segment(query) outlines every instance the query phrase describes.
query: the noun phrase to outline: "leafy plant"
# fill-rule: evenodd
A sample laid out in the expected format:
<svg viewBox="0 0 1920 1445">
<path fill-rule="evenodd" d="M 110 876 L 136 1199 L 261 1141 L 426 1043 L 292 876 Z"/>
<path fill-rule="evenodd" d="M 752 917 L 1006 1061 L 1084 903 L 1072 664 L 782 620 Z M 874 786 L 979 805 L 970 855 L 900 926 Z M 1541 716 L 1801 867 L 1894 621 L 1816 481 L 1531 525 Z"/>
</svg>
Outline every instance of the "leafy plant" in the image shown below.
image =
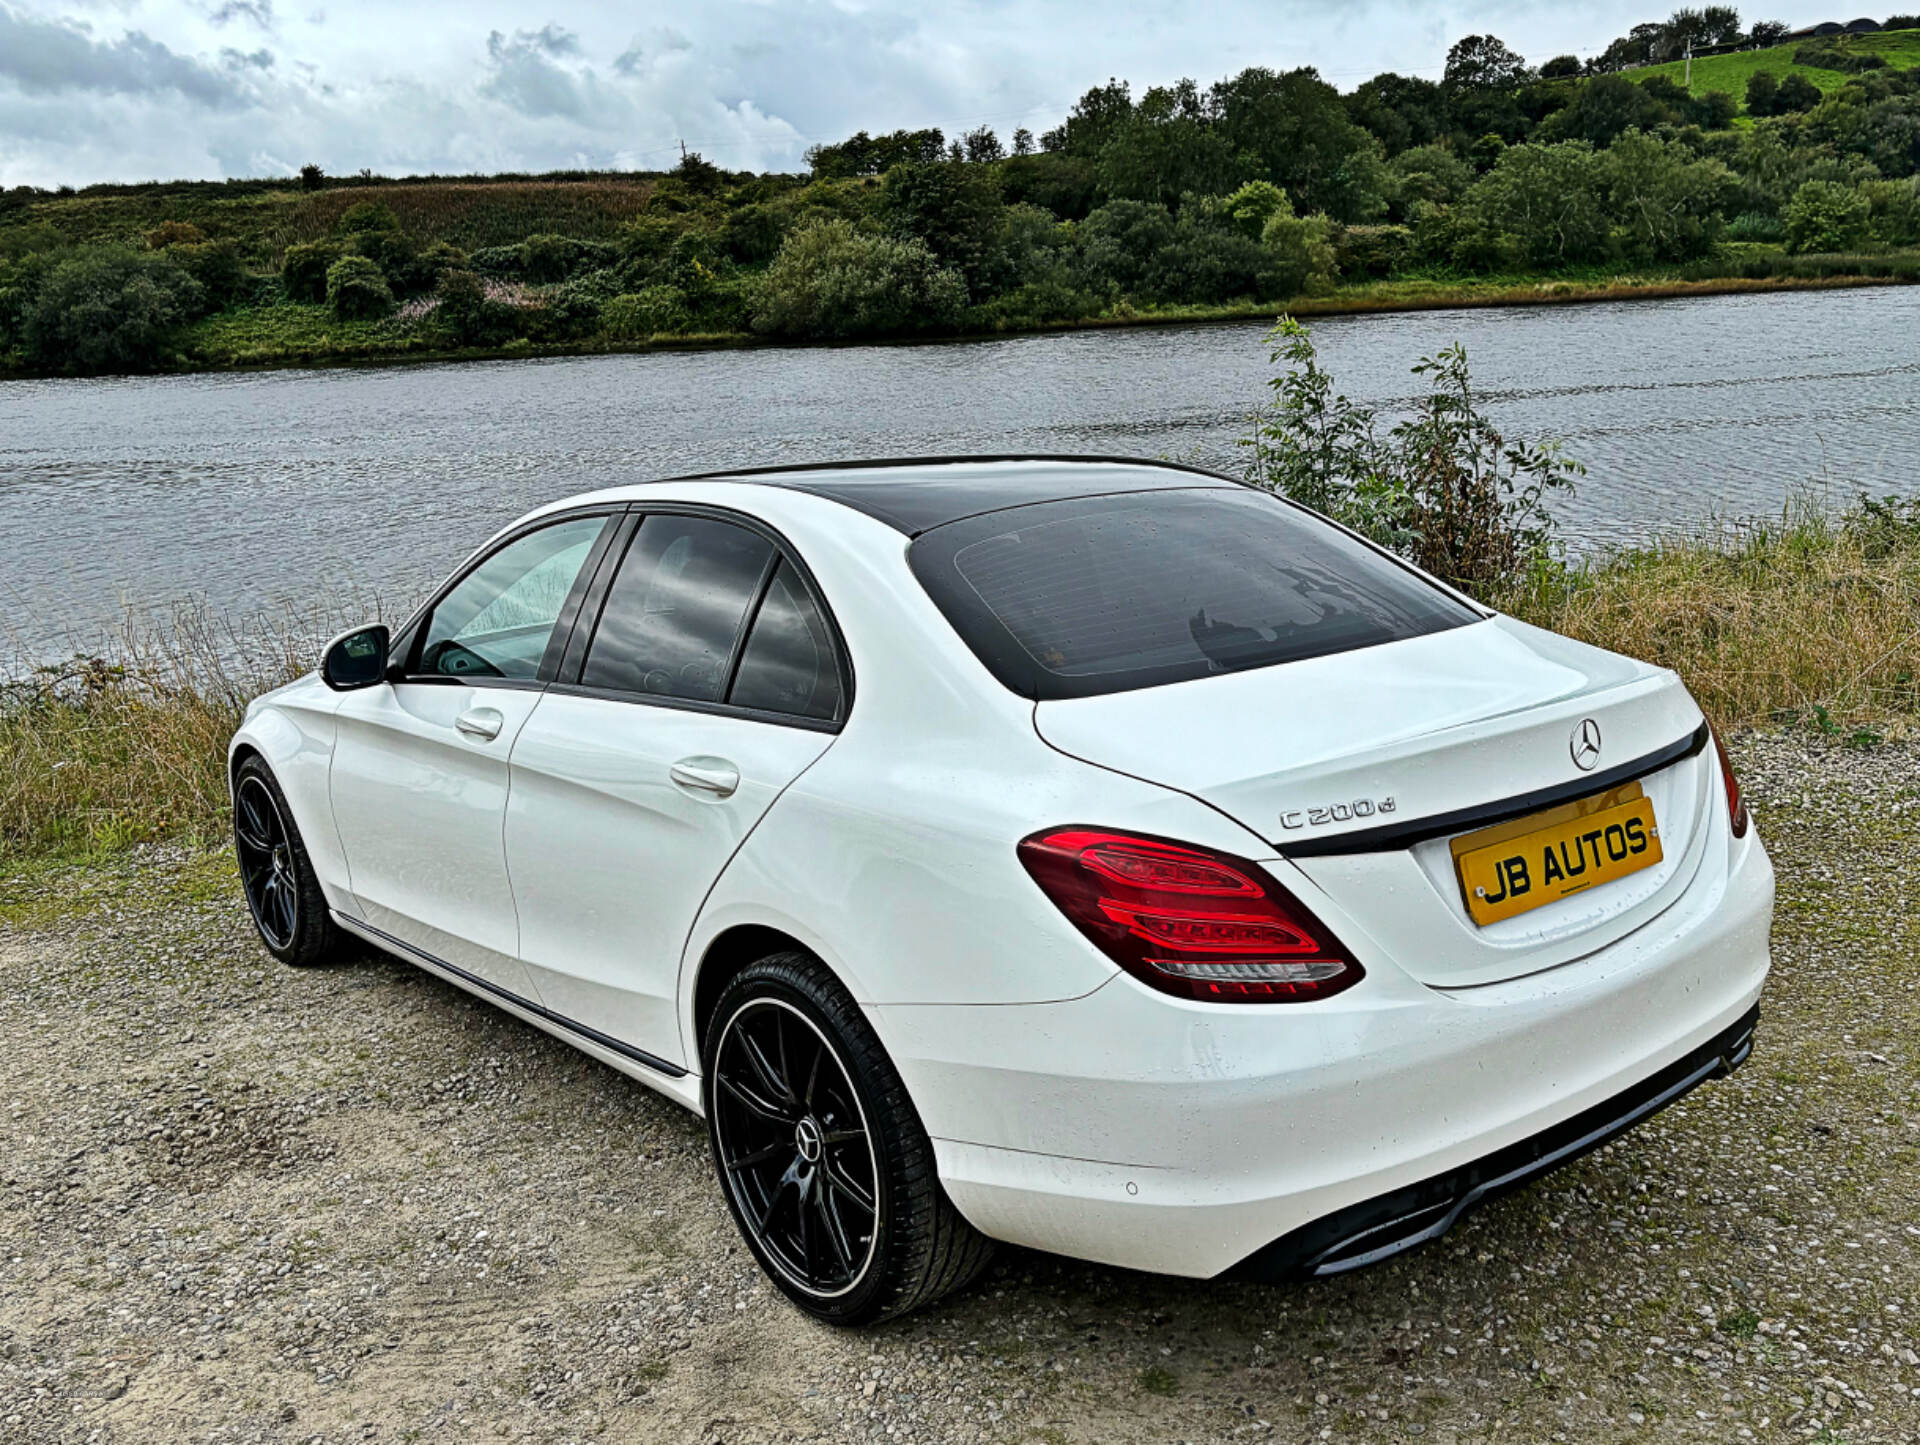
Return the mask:
<svg viewBox="0 0 1920 1445">
<path fill-rule="evenodd" d="M 52 369 L 81 372 L 144 370 L 158 363 L 178 327 L 199 311 L 204 293 L 198 283 L 167 254 L 142 254 L 115 247 L 84 248 L 52 266 L 40 280 L 22 321 L 24 348 L 32 363 Z"/>
<path fill-rule="evenodd" d="M 953 323 L 967 303 L 966 285 L 957 272 L 942 267 L 923 241 L 864 233 L 846 221 L 813 222 L 790 235 L 767 273 L 753 312 L 752 324 L 757 331 L 802 338 L 834 338 L 899 333 Z"/>
<path fill-rule="evenodd" d="M 1830 181 L 1812 180 L 1800 186 L 1787 207 L 1785 222 L 1788 249 L 1797 253 L 1842 251 L 1857 245 L 1865 236 L 1871 215 L 1871 203 L 1866 196 L 1854 188 Z"/>
<path fill-rule="evenodd" d="M 378 265 L 366 257 L 351 254 L 336 261 L 327 271 L 326 299 L 329 306 L 336 316 L 344 320 L 373 319 L 386 315 L 393 309 L 394 300 L 392 292 Z"/>
<path fill-rule="evenodd" d="M 297 301 L 320 302 L 326 299 L 328 269 L 345 254 L 340 246 L 332 242 L 314 242 L 289 245 L 283 255 L 281 269 L 282 282 L 289 297 Z"/>
<path fill-rule="evenodd" d="M 1481 410 L 1472 387 L 1466 353 L 1458 344 L 1419 361 L 1411 370 L 1428 385 L 1413 415 L 1381 434 L 1376 411 L 1336 391 L 1304 327 L 1284 316 L 1273 334 L 1276 375 L 1269 384 L 1272 395 L 1243 444 L 1251 450 L 1247 479 L 1321 511 L 1475 595 L 1494 595 L 1555 561 L 1555 524 L 1546 504 L 1550 493 L 1569 487 L 1582 469 L 1555 444 L 1509 440 Z"/>
</svg>

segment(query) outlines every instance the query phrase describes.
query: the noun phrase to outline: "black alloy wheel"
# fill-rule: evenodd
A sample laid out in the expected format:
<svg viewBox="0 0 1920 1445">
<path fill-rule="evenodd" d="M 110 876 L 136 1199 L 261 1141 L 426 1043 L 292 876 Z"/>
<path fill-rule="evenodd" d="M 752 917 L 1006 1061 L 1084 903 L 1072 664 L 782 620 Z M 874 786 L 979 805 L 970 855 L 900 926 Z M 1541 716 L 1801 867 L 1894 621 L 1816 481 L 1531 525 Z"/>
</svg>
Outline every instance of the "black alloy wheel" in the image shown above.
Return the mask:
<svg viewBox="0 0 1920 1445">
<path fill-rule="evenodd" d="M 724 1022 L 716 1055 L 714 1133 L 718 1158 L 742 1216 L 775 1268 L 800 1290 L 826 1301 L 853 1290 L 870 1266 L 877 1237 L 878 1210 L 877 1159 L 868 1126 L 846 1068 L 822 1032 L 793 1005 L 774 997 L 748 999 Z"/>
<path fill-rule="evenodd" d="M 236 847 L 246 898 L 264 942 L 277 953 L 290 948 L 298 935 L 300 903 L 298 889 L 291 872 L 291 844 L 286 823 L 264 779 L 256 774 L 241 778 L 235 792 L 234 809 Z"/>
<path fill-rule="evenodd" d="M 970 1283 L 991 1260 L 992 1244 L 958 1213 L 939 1181 L 932 1144 L 894 1066 L 860 1007 L 831 971 L 807 953 L 783 951 L 748 966 L 726 983 L 705 1027 L 703 1098 L 717 1174 L 740 1233 L 772 1281 L 802 1310 L 828 1323 L 860 1326 L 903 1313 Z"/>
<path fill-rule="evenodd" d="M 282 789 L 263 760 L 256 755 L 245 758 L 235 770 L 233 787 L 234 843 L 245 898 L 263 944 L 276 959 L 293 966 L 310 966 L 336 953 L 347 939 L 335 923 Z"/>
</svg>

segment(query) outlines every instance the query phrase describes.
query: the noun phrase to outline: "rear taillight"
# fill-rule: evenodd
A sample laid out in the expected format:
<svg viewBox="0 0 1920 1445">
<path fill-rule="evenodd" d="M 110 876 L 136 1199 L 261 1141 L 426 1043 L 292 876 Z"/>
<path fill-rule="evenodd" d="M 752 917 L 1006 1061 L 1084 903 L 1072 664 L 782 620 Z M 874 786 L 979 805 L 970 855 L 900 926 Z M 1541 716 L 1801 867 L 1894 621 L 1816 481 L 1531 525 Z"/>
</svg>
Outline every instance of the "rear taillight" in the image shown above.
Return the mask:
<svg viewBox="0 0 1920 1445">
<path fill-rule="evenodd" d="M 1745 836 L 1749 825 L 1749 815 L 1731 761 L 1716 731 L 1712 734 L 1724 783 L 1732 834 L 1736 837 Z"/>
<path fill-rule="evenodd" d="M 1181 997 L 1218 1002 L 1297 1002 L 1328 997 L 1361 979 L 1364 970 L 1309 911 L 1255 864 L 1230 856 L 1155 839 L 1084 828 L 1064 828 L 1034 834 L 1018 844 L 1019 859 L 1044 892 L 1097 947 L 1132 975 L 1155 988 Z"/>
</svg>

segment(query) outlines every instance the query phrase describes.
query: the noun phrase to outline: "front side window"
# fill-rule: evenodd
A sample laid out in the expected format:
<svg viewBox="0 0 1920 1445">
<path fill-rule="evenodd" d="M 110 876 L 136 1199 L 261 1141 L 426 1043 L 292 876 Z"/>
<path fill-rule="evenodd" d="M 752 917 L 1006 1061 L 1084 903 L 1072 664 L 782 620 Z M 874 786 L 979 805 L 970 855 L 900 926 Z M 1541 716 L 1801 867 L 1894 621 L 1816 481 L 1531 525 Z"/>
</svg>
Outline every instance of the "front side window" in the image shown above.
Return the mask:
<svg viewBox="0 0 1920 1445">
<path fill-rule="evenodd" d="M 1090 696 L 1303 660 L 1428 634 L 1480 620 L 1470 607 L 1321 519 L 1248 488 L 1199 488 L 1137 495 L 1092 497 L 1015 507 L 930 529 L 908 551 L 914 572 L 970 649 L 1013 691 L 1040 700 Z"/>
<path fill-rule="evenodd" d="M 606 524 L 604 516 L 569 519 L 521 536 L 499 548 L 459 581 L 435 607 L 428 622 L 416 675 L 465 676 L 534 680 L 560 615 L 590 550 Z"/>
<path fill-rule="evenodd" d="M 773 544 L 757 533 L 712 517 L 649 515 L 641 525 L 610 589 L 579 681 L 587 687 L 714 704 L 722 701 L 740 632 L 773 559 Z"/>
</svg>

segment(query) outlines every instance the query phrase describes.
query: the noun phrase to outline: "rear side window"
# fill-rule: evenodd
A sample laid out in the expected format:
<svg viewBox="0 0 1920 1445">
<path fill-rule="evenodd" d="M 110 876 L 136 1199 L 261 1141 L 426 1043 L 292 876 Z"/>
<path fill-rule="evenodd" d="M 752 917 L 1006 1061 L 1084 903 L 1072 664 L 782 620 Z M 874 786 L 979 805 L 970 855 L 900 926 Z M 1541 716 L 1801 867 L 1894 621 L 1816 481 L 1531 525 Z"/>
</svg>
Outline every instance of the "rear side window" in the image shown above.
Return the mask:
<svg viewBox="0 0 1920 1445">
<path fill-rule="evenodd" d="M 839 711 L 842 689 L 837 661 L 826 622 L 806 585 L 790 564 L 782 560 L 770 581 L 751 628 L 728 699 L 734 706 L 819 720 L 832 720 Z"/>
<path fill-rule="evenodd" d="M 611 586 L 579 680 L 586 686 L 708 703 L 721 702 L 736 644 L 774 556 L 772 543 L 753 531 L 705 516 L 652 515 L 644 520 Z"/>
<path fill-rule="evenodd" d="M 1479 614 L 1395 562 L 1309 514 L 1250 489 L 1214 488 L 1065 500 L 1007 509 L 931 529 L 908 552 L 915 574 L 969 647 L 1011 691 L 1040 700 L 1091 696 L 1324 656 L 1441 631 L 1479 620 Z"/>
</svg>

